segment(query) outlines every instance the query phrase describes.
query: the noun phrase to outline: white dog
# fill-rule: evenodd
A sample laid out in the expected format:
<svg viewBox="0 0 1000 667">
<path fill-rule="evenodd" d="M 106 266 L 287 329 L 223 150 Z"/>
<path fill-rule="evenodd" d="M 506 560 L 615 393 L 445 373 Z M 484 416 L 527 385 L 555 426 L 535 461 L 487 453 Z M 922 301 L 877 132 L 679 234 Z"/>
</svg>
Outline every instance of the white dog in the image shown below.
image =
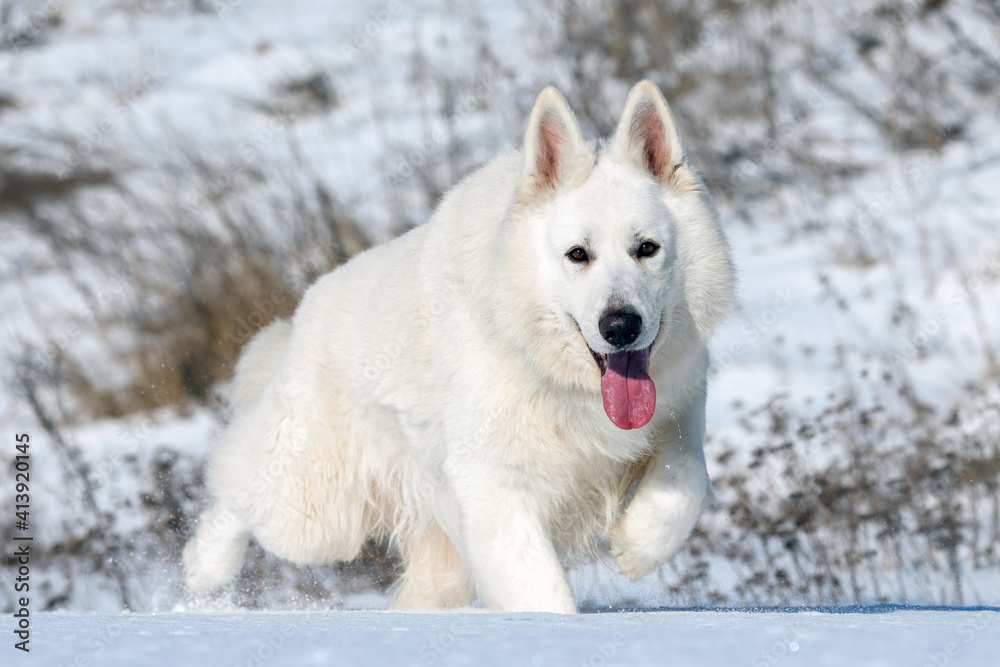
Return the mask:
<svg viewBox="0 0 1000 667">
<path fill-rule="evenodd" d="M 709 484 L 702 448 L 708 359 L 706 343 L 729 307 L 735 282 L 728 247 L 701 182 L 687 163 L 668 106 L 653 83 L 641 82 L 630 92 L 615 137 L 599 148 L 583 139 L 565 99 L 552 87 L 541 92 L 530 116 L 523 152 L 501 155 L 454 187 L 427 224 L 355 257 L 310 287 L 291 322 L 276 322 L 252 339 L 236 368 L 235 416 L 208 462 L 207 477 L 216 504 L 204 515 L 184 554 L 188 590 L 199 594 L 223 585 L 240 569 L 250 534 L 268 550 L 299 564 L 353 559 L 369 536 L 389 536 L 405 565 L 393 605 L 398 609 L 466 607 L 478 597 L 492 610 L 575 612 L 575 601 L 561 560 L 608 541 L 621 571 L 634 579 L 653 571 L 677 550 L 697 522 Z"/>
</svg>

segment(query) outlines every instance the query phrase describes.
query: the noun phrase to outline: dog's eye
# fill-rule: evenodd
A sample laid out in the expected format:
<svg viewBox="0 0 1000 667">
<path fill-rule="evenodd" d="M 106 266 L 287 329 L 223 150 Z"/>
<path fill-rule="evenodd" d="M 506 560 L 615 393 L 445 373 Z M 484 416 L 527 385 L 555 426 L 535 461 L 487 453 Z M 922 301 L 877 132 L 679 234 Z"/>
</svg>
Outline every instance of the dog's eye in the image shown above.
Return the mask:
<svg viewBox="0 0 1000 667">
<path fill-rule="evenodd" d="M 581 247 L 573 247 L 566 255 L 570 260 L 577 263 L 581 263 L 589 261 L 589 257 L 586 251 Z"/>
<path fill-rule="evenodd" d="M 659 249 L 659 247 L 655 242 L 647 241 L 642 243 L 637 252 L 637 258 L 644 258 L 654 256 Z"/>
</svg>

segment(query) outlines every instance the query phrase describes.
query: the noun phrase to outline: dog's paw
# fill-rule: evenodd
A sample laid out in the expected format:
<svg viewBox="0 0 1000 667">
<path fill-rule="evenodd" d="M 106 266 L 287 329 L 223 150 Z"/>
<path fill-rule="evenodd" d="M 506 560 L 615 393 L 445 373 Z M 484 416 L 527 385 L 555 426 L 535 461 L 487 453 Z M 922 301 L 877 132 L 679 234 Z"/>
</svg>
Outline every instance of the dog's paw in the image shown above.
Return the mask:
<svg viewBox="0 0 1000 667">
<path fill-rule="evenodd" d="M 650 553 L 649 549 L 644 549 L 638 544 L 629 542 L 620 538 L 611 538 L 611 554 L 615 559 L 621 573 L 627 576 L 634 581 L 645 576 L 655 570 L 666 558 L 660 559 L 657 554 Z"/>
<path fill-rule="evenodd" d="M 611 553 L 615 558 L 621 572 L 634 580 L 647 575 L 664 563 L 679 550 L 692 530 L 700 512 L 700 497 L 677 494 L 647 494 L 642 497 L 637 496 L 619 520 L 610 536 Z"/>
<path fill-rule="evenodd" d="M 196 596 L 206 595 L 226 584 L 230 579 L 232 568 L 223 563 L 213 562 L 206 557 L 196 540 L 192 540 L 185 547 L 183 551 L 184 577 L 185 587 L 188 592 Z"/>
<path fill-rule="evenodd" d="M 203 517 L 194 537 L 185 547 L 183 551 L 184 578 L 187 591 L 195 595 L 205 595 L 225 585 L 236 575 L 242 566 L 250 534 L 234 520 L 227 520 L 220 509 L 214 508 Z"/>
</svg>

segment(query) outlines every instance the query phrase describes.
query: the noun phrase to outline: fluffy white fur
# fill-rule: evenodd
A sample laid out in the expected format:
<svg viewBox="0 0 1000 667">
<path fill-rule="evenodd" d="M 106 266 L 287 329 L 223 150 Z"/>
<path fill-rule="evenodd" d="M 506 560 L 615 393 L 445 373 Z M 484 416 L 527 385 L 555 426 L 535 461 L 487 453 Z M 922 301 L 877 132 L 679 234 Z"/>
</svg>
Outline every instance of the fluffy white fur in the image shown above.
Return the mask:
<svg viewBox="0 0 1000 667">
<path fill-rule="evenodd" d="M 224 585 L 239 569 L 250 534 L 270 551 L 299 564 L 354 559 L 367 537 L 388 534 L 406 564 L 394 604 L 398 608 L 466 607 L 478 597 L 492 610 L 576 611 L 561 559 L 607 541 L 622 572 L 635 579 L 652 571 L 680 548 L 700 514 L 709 483 L 702 450 L 707 366 L 706 342 L 727 311 L 734 285 L 729 251 L 703 187 L 686 161 L 668 108 L 656 86 L 644 81 L 631 90 L 616 136 L 599 150 L 582 138 L 572 113 L 557 90 L 543 90 L 529 119 L 524 152 L 501 155 L 454 187 L 427 224 L 352 259 L 309 288 L 291 323 L 277 322 L 253 338 L 237 367 L 234 418 L 208 461 L 207 480 L 216 499 L 184 553 L 187 586 L 197 594 Z M 603 411 L 600 371 L 591 352 L 611 351 L 597 329 L 600 315 L 614 304 L 635 308 L 645 323 L 635 348 L 653 345 L 648 370 L 658 389 L 654 419 L 641 429 L 619 430 Z M 661 248 L 655 256 L 639 261 L 631 248 L 639 239 L 653 239 Z M 585 243 L 593 259 L 585 268 L 566 259 L 568 249 Z"/>
</svg>

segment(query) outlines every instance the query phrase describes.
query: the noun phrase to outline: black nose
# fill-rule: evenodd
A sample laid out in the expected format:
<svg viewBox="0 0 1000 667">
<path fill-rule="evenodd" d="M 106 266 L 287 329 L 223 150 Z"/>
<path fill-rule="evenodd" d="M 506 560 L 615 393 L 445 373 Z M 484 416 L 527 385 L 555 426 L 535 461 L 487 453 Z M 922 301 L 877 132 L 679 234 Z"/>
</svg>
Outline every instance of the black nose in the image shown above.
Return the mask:
<svg viewBox="0 0 1000 667">
<path fill-rule="evenodd" d="M 638 314 L 631 311 L 609 311 L 602 316 L 599 322 L 599 329 L 602 337 L 612 345 L 619 348 L 626 346 L 634 342 L 641 332 L 642 322 L 641 318 Z"/>
</svg>

